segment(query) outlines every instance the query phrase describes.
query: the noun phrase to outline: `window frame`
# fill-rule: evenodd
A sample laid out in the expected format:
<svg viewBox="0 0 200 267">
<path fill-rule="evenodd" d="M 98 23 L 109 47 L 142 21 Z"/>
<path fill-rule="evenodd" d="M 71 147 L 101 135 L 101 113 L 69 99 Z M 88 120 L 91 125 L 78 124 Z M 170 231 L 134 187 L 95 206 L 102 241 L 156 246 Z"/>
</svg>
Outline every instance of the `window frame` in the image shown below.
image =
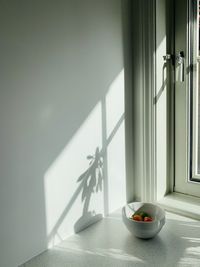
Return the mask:
<svg viewBox="0 0 200 267">
<path fill-rule="evenodd" d="M 193 52 L 195 47 L 191 42 L 191 33 L 194 35 L 193 31 L 194 27 L 194 10 L 192 9 L 191 0 L 183 0 L 185 1 L 176 0 L 175 16 L 176 20 L 175 37 L 175 55 L 177 55 L 179 51 L 184 51 L 185 57 L 185 81 L 182 83 L 176 81 L 175 84 L 175 155 L 175 178 L 174 176 L 175 184 L 174 191 L 180 193 L 191 195 L 196 197 L 200 197 L 200 185 L 198 177 L 193 177 L 194 173 L 194 159 L 196 159 L 196 151 L 194 147 L 196 139 L 195 132 L 193 127 L 196 123 L 194 114 L 194 110 L 196 101 L 196 97 L 193 89 L 196 82 L 197 81 L 192 78 L 195 77 L 193 69 L 194 65 L 194 56 Z M 182 10 L 180 10 L 180 3 L 181 5 Z M 190 20 L 191 16 L 193 20 Z M 177 65 L 176 67 L 176 73 L 177 71 Z"/>
<path fill-rule="evenodd" d="M 196 5 L 192 5 L 192 1 L 188 0 L 189 4 L 188 3 L 189 13 L 189 19 L 188 19 L 190 23 L 188 36 L 189 42 L 189 50 L 190 54 L 189 63 L 193 67 L 190 73 L 190 81 L 189 85 L 191 93 L 190 99 L 191 97 L 190 120 L 190 127 L 191 131 L 189 143 L 191 147 L 191 154 L 190 152 L 191 162 L 189 178 L 190 182 L 195 182 L 200 183 L 200 172 L 198 175 L 198 141 L 199 143 L 198 136 L 198 118 L 199 110 L 198 112 L 199 100 L 198 86 L 199 78 L 197 76 L 199 72 L 199 68 L 200 58 L 198 50 L 199 44 L 198 46 L 199 38 L 199 31 L 197 28 L 197 23 L 199 23 L 199 12 L 197 6 L 198 0 L 196 0 Z M 195 86 L 194 90 L 192 88 Z M 197 19 L 194 17 L 197 16 Z M 194 40 L 194 42 L 191 41 Z"/>
<path fill-rule="evenodd" d="M 173 76 L 171 80 L 172 90 L 175 92 L 170 95 L 168 109 L 171 109 L 173 114 L 169 122 L 168 126 L 173 134 L 168 140 L 168 144 L 171 149 L 174 153 L 174 158 L 169 159 L 169 163 L 168 168 L 172 170 L 169 174 L 172 174 L 168 178 L 171 182 L 168 187 L 165 194 L 162 199 L 157 199 L 157 203 L 164 207 L 166 210 L 189 217 L 200 220 L 200 212 L 199 208 L 200 202 L 200 197 L 192 196 L 192 194 L 186 194 L 189 192 L 176 192 L 176 186 L 175 182 L 176 168 L 175 164 L 176 154 L 175 144 L 176 140 L 175 132 L 176 126 L 175 110 L 176 96 L 176 90 L 175 86 L 176 80 L 176 75 L 175 71 L 171 75 Z M 185 177 L 182 177 L 182 181 L 188 185 L 193 187 L 197 185 L 199 189 L 200 183 L 193 180 L 188 181 L 189 175 Z M 170 33 L 174 38 L 172 38 L 172 49 L 167 52 L 177 55 L 175 54 L 179 51 L 176 51 L 175 40 L 175 31 Z M 179 9 L 182 7 L 182 0 L 176 0 L 173 7 L 173 10 L 179 10 L 180 14 L 184 11 Z M 185 85 L 187 86 L 191 82 L 195 82 L 190 80 L 191 74 L 185 73 L 186 81 Z M 191 152 L 186 145 L 185 150 L 185 157 L 186 155 L 188 160 Z M 185 64 L 190 67 L 187 70 L 191 68 L 191 59 L 187 58 Z M 185 105 L 187 109 L 191 108 L 189 101 L 185 98 Z M 186 120 L 184 122 L 186 126 L 185 130 L 188 129 L 188 124 L 192 121 Z M 189 173 L 189 161 L 188 162 L 186 171 L 188 175 Z M 175 27 L 175 20 L 176 14 L 174 14 L 174 29 Z M 186 134 L 185 140 L 189 141 Z M 189 27 L 193 26 L 190 23 Z M 189 3 L 189 1 L 186 2 Z M 173 48 L 174 44 L 174 50 Z M 159 179 L 159 177 L 156 178 Z"/>
<path fill-rule="evenodd" d="M 157 154 L 158 139 L 157 132 L 157 115 L 159 111 L 157 108 L 158 104 L 155 104 L 155 99 L 159 90 L 157 82 L 159 76 L 158 71 L 163 67 L 163 56 L 167 54 L 175 55 L 174 38 L 174 30 L 174 18 L 173 14 L 175 4 L 173 0 L 151 0 L 147 3 L 151 6 L 150 10 L 146 8 L 146 1 L 137 0 L 132 3 L 132 10 L 139 10 L 132 22 L 133 28 L 132 32 L 133 44 L 132 50 L 133 52 L 133 70 L 132 74 L 133 86 L 133 178 L 134 194 L 132 200 L 141 201 L 146 201 L 159 202 L 167 197 L 179 194 L 174 181 L 176 170 L 174 162 L 176 158 L 174 145 L 176 141 L 175 136 L 175 90 L 174 86 L 175 82 L 175 74 L 172 62 L 168 62 L 167 70 L 167 74 L 172 77 L 171 81 L 167 82 L 167 89 L 165 89 L 167 93 L 164 100 L 167 107 L 167 113 L 165 117 L 165 122 L 167 126 L 167 135 L 165 141 L 167 145 L 167 153 L 166 157 L 167 165 L 166 173 L 161 176 L 158 175 L 157 169 L 159 165 L 163 163 Z M 169 21 L 162 27 L 166 30 L 167 40 L 164 50 L 159 54 L 157 50 L 157 44 L 158 34 L 162 33 L 162 29 L 156 28 L 160 26 L 160 20 L 163 20 L 163 12 Z M 158 183 L 165 182 L 165 189 L 159 197 L 158 195 Z M 174 205 L 170 208 L 177 212 L 176 201 L 173 200 Z M 177 7 L 182 4 L 182 0 L 176 0 Z M 186 145 L 185 146 L 185 157 L 189 152 Z M 183 197 L 187 194 L 187 190 L 180 193 Z M 184 168 L 184 176 L 187 172 L 189 168 Z M 183 181 L 188 183 L 187 179 L 182 176 Z M 184 142 L 186 144 L 187 136 L 185 133 Z M 149 16 L 152 20 L 151 23 L 148 23 Z M 149 28 L 144 29 L 147 22 Z M 150 31 L 150 35 L 146 35 L 146 31 Z M 164 9 L 162 13 L 159 9 L 160 7 Z M 187 128 L 186 119 L 185 122 L 185 129 Z M 196 183 L 190 181 L 190 185 Z M 170 205 L 165 203 L 165 207 Z M 187 80 L 188 82 L 188 76 L 186 73 Z"/>
</svg>

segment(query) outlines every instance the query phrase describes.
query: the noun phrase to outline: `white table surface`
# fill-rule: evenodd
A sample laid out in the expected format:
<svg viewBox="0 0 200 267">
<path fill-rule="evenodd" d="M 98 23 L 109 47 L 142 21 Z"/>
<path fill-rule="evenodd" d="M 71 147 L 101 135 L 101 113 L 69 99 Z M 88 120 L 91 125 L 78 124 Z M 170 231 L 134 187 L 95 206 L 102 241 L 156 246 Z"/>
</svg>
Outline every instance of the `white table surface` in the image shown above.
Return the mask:
<svg viewBox="0 0 200 267">
<path fill-rule="evenodd" d="M 67 266 L 74 267 L 93 267 L 114 266 L 119 267 L 136 266 L 141 267 L 145 266 L 150 267 L 187 267 L 200 267 L 200 221 L 198 221 L 170 213 L 166 213 L 166 223 L 162 230 L 154 239 L 148 240 L 141 240 L 131 235 L 126 228 L 121 219 L 121 210 L 114 213 L 108 217 L 93 225 L 78 234 L 72 236 L 53 248 L 47 251 L 22 266 L 25 267 L 63 267 Z"/>
</svg>

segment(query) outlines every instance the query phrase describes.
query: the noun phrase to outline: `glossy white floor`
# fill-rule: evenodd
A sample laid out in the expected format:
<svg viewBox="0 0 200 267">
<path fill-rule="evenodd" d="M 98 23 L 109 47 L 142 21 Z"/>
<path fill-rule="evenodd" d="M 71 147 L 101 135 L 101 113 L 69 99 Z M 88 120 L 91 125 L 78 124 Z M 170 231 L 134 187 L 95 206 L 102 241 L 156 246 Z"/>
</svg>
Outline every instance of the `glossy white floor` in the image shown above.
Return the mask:
<svg viewBox="0 0 200 267">
<path fill-rule="evenodd" d="M 110 266 L 125 267 L 129 266 L 148 267 L 200 267 L 200 221 L 196 221 L 191 219 L 170 213 L 167 213 L 167 219 L 165 225 L 157 237 L 150 240 L 141 240 L 134 237 L 127 231 L 121 219 L 121 210 L 106 218 L 76 235 L 70 237 L 52 249 L 45 252 L 22 266 L 25 267 L 63 267 L 67 266 L 74 267 L 87 267 Z"/>
</svg>

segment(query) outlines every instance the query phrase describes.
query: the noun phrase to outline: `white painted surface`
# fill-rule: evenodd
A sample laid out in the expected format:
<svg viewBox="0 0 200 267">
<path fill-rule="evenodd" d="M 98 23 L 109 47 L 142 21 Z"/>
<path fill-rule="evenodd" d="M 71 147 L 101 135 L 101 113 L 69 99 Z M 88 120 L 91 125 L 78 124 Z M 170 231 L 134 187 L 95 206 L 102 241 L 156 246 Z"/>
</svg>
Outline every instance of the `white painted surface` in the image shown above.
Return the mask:
<svg viewBox="0 0 200 267">
<path fill-rule="evenodd" d="M 166 223 L 162 230 L 154 239 L 146 240 L 141 240 L 131 235 L 125 227 L 121 219 L 121 210 L 104 219 L 100 222 L 88 228 L 79 234 L 68 238 L 59 245 L 37 257 L 21 267 L 61 267 L 65 266 L 82 267 L 86 266 L 88 267 L 109 266 L 128 267 L 132 266 L 143 267 L 200 267 L 200 222 L 188 218 L 173 214 L 167 213 L 167 218 Z"/>
<path fill-rule="evenodd" d="M 74 231 L 75 226 L 79 228 L 86 226 L 89 220 L 98 219 L 105 211 L 109 212 L 117 206 L 124 204 L 125 196 L 125 179 L 124 124 L 122 119 L 109 143 L 109 156 L 103 155 L 107 168 L 104 173 L 104 185 L 97 190 L 97 180 L 92 180 L 90 175 L 87 176 L 87 183 L 82 183 L 78 178 L 89 166 L 89 162 L 86 157 L 94 154 L 97 147 L 105 152 L 107 142 L 106 129 L 112 132 L 124 111 L 124 79 L 123 72 L 124 66 L 122 20 L 122 9 L 120 0 L 89 0 L 83 1 L 79 0 L 55 1 L 40 0 L 20 1 L 9 0 L 0 2 L 0 32 L 1 36 L 0 47 L 0 196 L 0 267 L 15 267 L 36 255 L 52 244 L 56 243 Z M 105 99 L 112 83 L 115 105 L 110 98 L 108 112 L 113 111 L 112 116 L 108 116 L 105 109 Z M 120 114 L 117 113 L 117 108 L 120 104 Z M 112 187 L 116 182 L 121 184 Z M 108 159 L 113 159 L 109 164 Z M 109 183 L 111 188 L 106 188 Z M 113 196 L 109 198 L 108 193 Z M 120 96 L 115 95 L 120 92 Z"/>
<path fill-rule="evenodd" d="M 166 195 L 163 199 L 159 200 L 159 204 L 161 204 L 166 210 L 177 213 L 181 215 L 187 216 L 192 218 L 200 220 L 200 210 L 199 208 L 200 204 L 200 200 L 199 198 L 174 192 L 174 193 Z"/>
<path fill-rule="evenodd" d="M 154 105 L 153 99 L 155 95 L 154 88 L 155 82 L 154 78 L 155 57 L 154 59 L 155 49 L 155 8 L 154 1 L 144 1 L 139 0 L 135 1 L 132 1 L 133 14 L 132 21 L 132 29 L 134 38 L 133 47 L 132 55 L 133 59 L 132 73 L 133 88 L 132 92 L 133 96 L 133 112 L 132 110 L 133 118 L 132 117 L 133 125 L 133 166 L 134 188 L 134 195 L 130 202 L 134 199 L 147 201 L 151 197 L 154 199 L 153 181 L 155 180 L 154 169 L 154 141 L 154 108 L 151 106 Z"/>
<path fill-rule="evenodd" d="M 156 46 L 157 50 L 156 51 L 156 94 L 155 98 L 156 108 L 156 172 L 157 182 L 156 186 L 157 198 L 158 199 L 162 198 L 165 194 L 167 189 L 167 178 L 168 180 L 167 173 L 167 85 L 167 80 L 166 71 L 167 67 L 164 60 L 163 61 L 163 56 L 167 54 L 166 45 L 166 0 L 156 1 L 156 10 L 157 8 L 156 17 Z"/>
</svg>

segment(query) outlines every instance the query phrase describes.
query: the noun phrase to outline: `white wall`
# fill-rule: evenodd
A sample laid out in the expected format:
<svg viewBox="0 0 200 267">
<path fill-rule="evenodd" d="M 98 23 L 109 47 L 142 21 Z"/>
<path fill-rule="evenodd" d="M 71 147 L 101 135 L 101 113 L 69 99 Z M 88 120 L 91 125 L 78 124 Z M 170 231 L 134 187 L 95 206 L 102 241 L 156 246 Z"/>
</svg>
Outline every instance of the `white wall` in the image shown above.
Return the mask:
<svg viewBox="0 0 200 267">
<path fill-rule="evenodd" d="M 0 267 L 15 267 L 74 232 L 99 219 L 103 215 L 123 205 L 125 201 L 125 167 L 124 122 L 124 68 L 122 8 L 120 0 L 58 0 L 30 0 L 26 1 L 2 0 L 0 4 L 0 128 Z M 98 176 L 96 167 L 90 168 L 88 176 L 79 178 L 90 166 L 86 157 L 94 153 L 98 147 L 102 154 L 104 163 L 103 176 Z"/>
</svg>

